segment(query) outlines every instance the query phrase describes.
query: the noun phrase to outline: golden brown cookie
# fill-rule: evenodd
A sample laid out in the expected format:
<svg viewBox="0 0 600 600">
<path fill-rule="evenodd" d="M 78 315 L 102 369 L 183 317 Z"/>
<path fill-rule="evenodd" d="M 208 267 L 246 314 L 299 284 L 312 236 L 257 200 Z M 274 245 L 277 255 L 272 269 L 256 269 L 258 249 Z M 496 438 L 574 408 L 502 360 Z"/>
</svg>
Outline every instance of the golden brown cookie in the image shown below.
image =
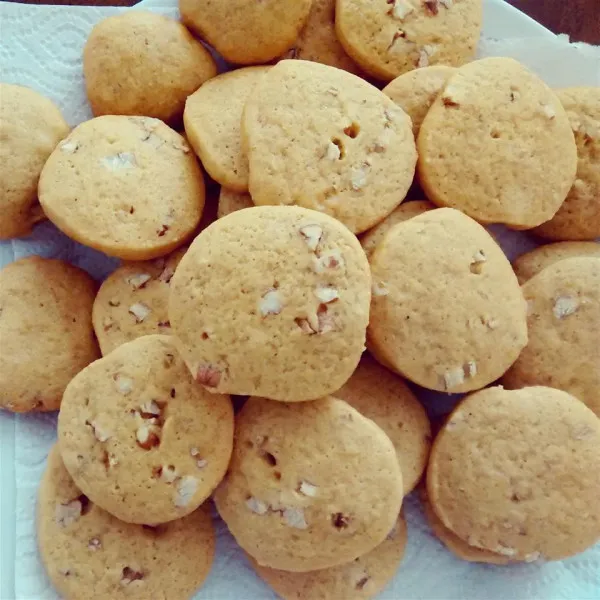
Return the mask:
<svg viewBox="0 0 600 600">
<path fill-rule="evenodd" d="M 171 283 L 169 319 L 181 353 L 196 380 L 212 391 L 242 395 L 259 395 L 288 402 L 317 399 L 340 388 L 352 374 L 363 352 L 370 299 L 370 274 L 367 259 L 355 236 L 338 221 L 324 214 L 294 206 L 285 207 L 267 206 L 240 210 L 216 221 L 196 238 L 181 261 Z"/>
<path fill-rule="evenodd" d="M 513 560 L 531 561 L 540 558 L 558 560 L 582 552 L 600 539 L 600 477 L 600 420 L 581 402 L 565 392 L 545 387 L 533 387 L 512 391 L 495 386 L 467 396 L 454 411 L 434 442 L 427 474 L 428 495 L 442 524 L 471 545 L 500 554 Z"/>
<path fill-rule="evenodd" d="M 217 218 L 221 218 L 233 212 L 246 208 L 250 208 L 254 206 L 251 196 L 247 193 L 241 193 L 235 192 L 222 186 L 219 196 L 217 214 Z"/>
<path fill-rule="evenodd" d="M 527 342 L 526 304 L 511 265 L 501 249 L 483 227 L 461 212 L 451 209 L 438 209 L 413 218 L 392 228 L 378 245 L 370 259 L 373 281 L 373 293 L 367 344 L 378 360 L 419 385 L 439 391 L 461 392 L 479 389 L 500 377 L 516 359 Z"/>
<path fill-rule="evenodd" d="M 170 333 L 170 325 L 168 315 L 168 301 L 171 279 L 180 260 L 187 248 L 183 248 L 166 257 L 142 262 L 127 262 L 113 272 L 101 285 L 94 302 L 93 311 L 93 319 L 94 329 L 103 355 L 107 355 L 120 345 L 145 335 Z"/>
<path fill-rule="evenodd" d="M 442 64 L 416 69 L 403 74 L 393 80 L 382 91 L 387 95 L 411 117 L 414 136 L 417 137 L 422 123 L 426 115 L 437 96 L 441 92 L 450 76 L 455 72 L 454 68 Z"/>
<path fill-rule="evenodd" d="M 558 98 L 543 81 L 515 60 L 508 58 L 485 58 L 461 67 L 450 77 L 444 90 L 433 103 L 422 124 L 417 142 L 419 154 L 418 174 L 420 183 L 428 199 L 437 205 L 457 208 L 482 223 L 502 223 L 518 229 L 532 228 L 551 218 L 563 202 L 574 181 L 577 165 L 577 150 L 567 115 Z"/>
<path fill-rule="evenodd" d="M 369 259 L 372 254 L 387 232 L 395 225 L 436 208 L 437 207 L 428 201 L 423 200 L 421 201 L 412 201 L 404 202 L 399 206 L 383 220 L 365 233 L 361 235 L 360 240 L 362 246 Z"/>
<path fill-rule="evenodd" d="M 402 500 L 402 477 L 392 442 L 379 427 L 343 401 L 328 396 L 314 402 L 288 404 L 255 397 L 248 400 L 236 419 L 235 447 L 227 476 L 214 495 L 219 513 L 242 548 L 263 566 L 297 572 L 311 571 L 341 565 L 369 552 L 384 541 L 396 522 Z"/>
<path fill-rule="evenodd" d="M 232 0 L 226 3 L 209 0 L 179 0 L 179 7 L 183 23 L 214 47 L 227 61 L 240 64 L 251 64 L 264 63 L 281 55 L 293 45 L 307 20 L 311 6 L 311 0 Z"/>
<path fill-rule="evenodd" d="M 547 267 L 561 260 L 581 256 L 588 256 L 600 258 L 600 244 L 593 242 L 559 242 L 551 244 L 544 245 L 524 254 L 523 254 L 513 261 L 513 268 L 521 285 Z"/>
<path fill-rule="evenodd" d="M 250 173 L 249 190 L 255 205 L 295 204 L 330 214 L 341 221 L 354 233 L 365 231 L 387 216 L 404 198 L 413 179 L 416 154 L 409 118 L 390 98 L 363 80 L 342 70 L 308 61 L 284 60 L 272 68 L 255 88 L 246 105 L 242 127 L 248 152 Z M 298 135 L 300 123 L 303 134 Z"/>
<path fill-rule="evenodd" d="M 248 67 L 221 74 L 203 85 L 186 100 L 184 121 L 187 138 L 201 160 L 204 167 L 213 179 L 234 191 L 245 192 L 248 188 L 248 159 L 241 146 L 241 122 L 244 106 L 255 85 L 267 71 L 269 67 Z"/>
<path fill-rule="evenodd" d="M 546 268 L 523 285 L 522 290 L 528 305 L 528 321 L 529 341 L 517 360 L 505 374 L 502 380 L 506 388 L 515 389 L 530 385 L 546 385 L 566 391 L 580 399 L 600 417 L 600 258 L 588 257 L 576 257 L 562 260 Z"/>
<path fill-rule="evenodd" d="M 407 531 L 406 522 L 403 516 L 399 516 L 396 525 L 390 532 L 384 541 L 373 550 L 351 562 L 336 567 L 303 573 L 284 571 L 261 566 L 249 556 L 252 565 L 263 580 L 284 600 L 362 600 L 375 597 L 383 589 L 396 573 L 403 558 L 407 540 Z"/>
<path fill-rule="evenodd" d="M 534 233 L 545 238 L 556 240 L 591 240 L 600 237 L 600 86 L 594 87 L 569 88 L 555 91 L 568 115 L 575 137 L 578 153 L 578 162 L 576 179 L 565 201 L 553 218 L 536 228 Z"/>
<path fill-rule="evenodd" d="M 181 118 L 187 97 L 200 87 L 203 83 L 217 74 L 217 66 L 207 49 L 178 21 L 153 12 L 133 10 L 107 17 L 96 24 L 88 37 L 83 54 L 83 66 L 88 98 L 95 115 L 142 115 L 173 122 Z"/>
<path fill-rule="evenodd" d="M 140 338 L 121 346 L 107 356 L 95 362 L 76 376 L 65 391 L 58 422 L 59 446 L 65 465 L 78 487 L 95 503 L 123 521 L 141 524 L 158 524 L 181 518 L 192 512 L 206 500 L 225 474 L 233 445 L 233 409 L 229 397 L 211 394 L 194 382 L 168 336 L 153 335 Z"/>
<path fill-rule="evenodd" d="M 377 363 L 372 357 L 365 353 L 355 372 L 345 385 L 333 395 L 348 403 L 363 415 L 376 423 L 388 436 L 394 445 L 402 472 L 404 495 L 410 493 L 418 483 L 426 467 L 431 443 L 431 428 L 426 411 L 411 390 L 402 379 Z"/>
<path fill-rule="evenodd" d="M 453 66 L 459 66 L 473 59 L 481 30 L 482 18 L 482 0 L 462 0 L 455 2 L 451 0 L 336 0 L 336 28 L 339 39 L 348 54 L 368 73 L 374 77 L 387 81 L 413 69 L 439 64 Z"/>
<path fill-rule="evenodd" d="M 205 196 L 202 174 L 196 159 L 183 137 L 157 119 L 142 117 L 104 116 L 82 123 L 52 153 L 42 172 L 39 184 L 40 202 L 51 221 L 73 239 L 107 254 L 128 260 L 146 260 L 165 255 L 187 241 L 193 234 L 201 218 Z"/>
<path fill-rule="evenodd" d="M 14 412 L 53 411 L 59 408 L 65 387 L 76 374 L 100 355 L 92 327 L 92 307 L 97 285 L 86 272 L 63 261 L 32 256 L 12 262 L 0 271 L 0 407 Z"/>
<path fill-rule="evenodd" d="M 45 162 L 60 140 L 68 135 L 69 128 L 58 108 L 48 99 L 28 88 L 0 82 L 0 240 L 29 234 L 34 224 L 46 218 L 37 200 L 37 188 L 39 176 Z"/>
<path fill-rule="evenodd" d="M 50 452 L 38 495 L 37 520 L 37 532 L 40 555 L 50 580 L 65 600 L 79 600 L 84 597 L 93 600 L 105 600 L 165 598 L 172 600 L 188 600 L 202 584 L 210 571 L 215 551 L 215 534 L 207 504 L 185 518 L 155 527 L 123 523 L 94 504 L 76 486 L 63 464 L 56 445 Z"/>
</svg>

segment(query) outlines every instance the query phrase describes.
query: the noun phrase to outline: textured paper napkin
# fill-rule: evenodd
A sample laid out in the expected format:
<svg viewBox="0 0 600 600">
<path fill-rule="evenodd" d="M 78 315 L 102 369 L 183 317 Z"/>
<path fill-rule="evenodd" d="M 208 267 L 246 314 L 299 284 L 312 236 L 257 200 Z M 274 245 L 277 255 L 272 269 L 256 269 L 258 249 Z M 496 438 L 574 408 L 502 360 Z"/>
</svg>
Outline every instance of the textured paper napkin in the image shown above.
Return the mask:
<svg viewBox="0 0 600 600">
<path fill-rule="evenodd" d="M 434 537 L 428 528 L 415 498 L 409 497 L 404 505 L 409 528 L 409 541 L 404 561 L 394 580 L 380 596 L 383 600 L 414 599 L 434 600 L 485 599 L 599 600 L 600 596 L 600 544 L 575 558 L 561 562 L 498 567 L 470 564 L 456 559 Z M 119 10 L 114 8 L 50 7 L 0 3 L 0 80 L 27 85 L 54 99 L 72 126 L 91 116 L 85 98 L 81 67 L 82 46 L 93 24 L 102 18 Z M 48 450 L 55 438 L 55 417 L 46 415 L 16 416 L 0 412 L 0 600 L 53 600 L 58 597 L 47 580 L 37 554 L 35 535 L 35 506 L 37 489 Z M 552 85 L 600 84 L 600 52 L 598 48 L 569 45 L 568 40 L 557 38 L 499 0 L 486 0 L 484 34 L 480 55 L 511 55 L 529 65 Z M 222 523 L 217 520 L 218 540 L 216 560 L 207 583 L 196 596 L 196 600 L 254 600 L 275 598 L 274 594 L 256 576 Z M 86 269 L 99 280 L 115 267 L 116 262 L 69 240 L 49 223 L 37 227 L 32 236 L 10 242 L 0 242 L 0 266 L 25 255 L 34 254 L 63 258 Z M 511 258 L 532 247 L 533 243 L 524 236 L 498 227 L 496 231 L 505 250 Z M 426 393 L 422 396 L 432 415 L 447 412 L 455 400 L 446 396 Z M 175 0 L 146 0 L 142 7 L 173 16 L 177 15 Z"/>
</svg>

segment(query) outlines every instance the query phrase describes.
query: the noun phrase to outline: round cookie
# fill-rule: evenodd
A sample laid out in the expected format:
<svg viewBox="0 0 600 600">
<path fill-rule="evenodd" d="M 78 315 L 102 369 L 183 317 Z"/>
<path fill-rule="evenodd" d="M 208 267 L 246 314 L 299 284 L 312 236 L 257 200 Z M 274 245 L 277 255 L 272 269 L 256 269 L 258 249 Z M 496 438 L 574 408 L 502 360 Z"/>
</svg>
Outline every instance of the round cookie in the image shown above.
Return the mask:
<svg viewBox="0 0 600 600">
<path fill-rule="evenodd" d="M 170 333 L 170 324 L 168 318 L 168 301 L 171 279 L 180 260 L 187 248 L 183 248 L 166 257 L 150 261 L 125 263 L 114 271 L 101 285 L 94 302 L 92 315 L 94 328 L 103 355 L 107 355 L 120 345 L 145 335 Z"/>
<path fill-rule="evenodd" d="M 233 212 L 246 208 L 250 208 L 254 206 L 251 196 L 247 193 L 241 193 L 235 192 L 222 186 L 219 196 L 217 214 L 217 218 L 221 218 Z"/>
<path fill-rule="evenodd" d="M 372 550 L 384 541 L 396 522 L 402 501 L 402 477 L 392 442 L 379 427 L 343 401 L 328 396 L 314 402 L 289 404 L 251 397 L 237 416 L 234 451 L 227 476 L 214 495 L 218 511 L 241 547 L 262 566 L 296 572 L 314 571 L 347 563 Z"/>
<path fill-rule="evenodd" d="M 215 551 L 215 535 L 208 506 L 204 506 L 185 518 L 156 527 L 123 523 L 90 501 L 76 486 L 63 465 L 57 446 L 50 451 L 39 491 L 37 513 L 37 536 L 41 559 L 51 581 L 64 600 L 79 600 L 84 597 L 93 600 L 106 600 L 164 598 L 171 600 L 188 600 L 203 583 L 210 571 Z"/>
<path fill-rule="evenodd" d="M 559 242 L 551 244 L 544 245 L 522 255 L 512 262 L 513 268 L 521 285 L 547 267 L 559 261 L 564 259 L 582 256 L 587 256 L 600 258 L 600 244 L 593 242 Z"/>
<path fill-rule="evenodd" d="M 311 6 L 311 0 L 239 0 L 234 0 L 226 3 L 209 0 L 179 0 L 179 7 L 183 23 L 214 47 L 227 61 L 239 64 L 254 64 L 267 62 L 281 55 L 292 46 L 307 20 Z"/>
<path fill-rule="evenodd" d="M 128 260 L 146 260 L 167 254 L 182 244 L 193 235 L 202 215 L 205 193 L 201 170 L 183 137 L 157 119 L 142 117 L 104 116 L 82 123 L 52 153 L 41 174 L 39 185 L 39 199 L 46 213 L 56 226 L 76 241 L 113 256 Z"/>
<path fill-rule="evenodd" d="M 551 218 L 563 202 L 574 181 L 577 165 L 577 150 L 567 115 L 558 98 L 543 81 L 515 60 L 508 58 L 485 58 L 461 67 L 450 77 L 444 90 L 434 101 L 421 126 L 417 144 L 419 154 L 418 173 L 420 183 L 427 197 L 435 204 L 459 209 L 481 223 L 502 223 L 518 229 L 532 228 Z"/>
<path fill-rule="evenodd" d="M 255 88 L 246 105 L 242 126 L 248 153 L 250 173 L 249 190 L 255 204 L 295 204 L 327 213 L 341 221 L 354 233 L 365 231 L 387 216 L 404 198 L 412 182 L 416 159 L 416 152 L 409 118 L 391 99 L 363 80 L 342 70 L 308 61 L 284 60 L 272 68 Z M 303 135 L 298 137 L 298 124 L 302 124 Z"/>
<path fill-rule="evenodd" d="M 533 387 L 512 391 L 495 386 L 470 395 L 460 403 L 438 435 L 433 446 L 427 474 L 428 495 L 442 524 L 471 545 L 495 552 L 513 560 L 533 561 L 539 558 L 559 560 L 583 551 L 600 539 L 600 477 L 600 420 L 581 402 L 565 392 L 547 387 Z"/>
<path fill-rule="evenodd" d="M 256 84 L 268 70 L 269 67 L 248 67 L 224 73 L 207 82 L 188 98 L 185 105 L 184 120 L 186 135 L 188 139 L 209 175 L 218 182 L 234 191 L 245 192 L 248 188 L 248 162 L 247 157 L 241 146 L 241 120 L 246 101 Z"/>
<path fill-rule="evenodd" d="M 181 118 L 187 97 L 200 87 L 203 83 L 217 74 L 217 66 L 207 49 L 178 21 L 152 12 L 133 10 L 105 18 L 94 26 L 84 47 L 83 64 L 87 95 L 94 115 L 142 115 L 173 122 Z"/>
<path fill-rule="evenodd" d="M 158 524 L 181 518 L 195 510 L 209 496 L 225 474 L 233 446 L 233 409 L 229 397 L 210 394 L 194 382 L 168 336 L 150 335 L 126 343 L 80 372 L 65 389 L 58 422 L 59 446 L 65 465 L 78 487 L 96 504 L 125 522 L 143 524 Z"/>
<path fill-rule="evenodd" d="M 53 411 L 59 408 L 65 387 L 76 374 L 100 355 L 92 327 L 92 307 L 97 285 L 86 272 L 63 261 L 32 256 L 9 264 L 0 271 L 0 407 L 14 412 Z"/>
<path fill-rule="evenodd" d="M 556 93 L 567 113 L 574 133 L 578 152 L 578 162 L 576 179 L 565 201 L 553 217 L 535 229 L 533 233 L 552 240 L 591 240 L 600 237 L 600 87 L 581 87 L 557 90 Z"/>
<path fill-rule="evenodd" d="M 252 565 L 263 580 L 284 600 L 362 600 L 376 596 L 389 583 L 396 573 L 404 555 L 407 539 L 407 531 L 406 522 L 403 516 L 399 516 L 396 524 L 382 543 L 366 554 L 349 563 L 326 569 L 301 573 L 285 571 L 263 567 L 250 557 Z"/>
<path fill-rule="evenodd" d="M 445 86 L 448 79 L 457 69 L 442 64 L 428 67 L 419 68 L 403 74 L 391 81 L 382 91 L 387 95 L 411 117 L 414 135 L 416 139 L 421 125 L 429 109 L 438 95 Z"/>
<path fill-rule="evenodd" d="M 394 445 L 402 473 L 404 495 L 410 493 L 416 486 L 425 470 L 431 444 L 431 428 L 427 414 L 418 400 L 402 379 L 377 363 L 374 359 L 365 353 L 355 372 L 345 385 L 333 395 L 344 400 L 363 415 L 376 423 L 388 436 Z"/>
<path fill-rule="evenodd" d="M 196 238 L 181 261 L 171 283 L 169 318 L 173 332 L 179 340 L 179 349 L 195 379 L 212 391 L 240 395 L 258 395 L 288 402 L 316 399 L 338 390 L 353 373 L 364 348 L 365 332 L 369 317 L 370 289 L 369 265 L 357 239 L 338 221 L 324 214 L 294 206 L 282 207 L 269 206 L 243 209 L 217 220 Z"/>
<path fill-rule="evenodd" d="M 370 258 L 375 249 L 389 230 L 395 225 L 427 212 L 437 207 L 428 201 L 423 200 L 421 201 L 408 201 L 403 203 L 399 206 L 382 221 L 360 236 L 360 241 L 362 246 L 368 258 Z"/>
<path fill-rule="evenodd" d="M 60 140 L 69 134 L 69 128 L 58 108 L 48 99 L 28 88 L 0 82 L 0 141 L 0 222 L 0 239 L 7 239 L 28 234 L 36 223 L 46 218 L 37 200 L 37 188 L 39 176 L 45 162 Z"/>
<path fill-rule="evenodd" d="M 349 55 L 368 73 L 374 77 L 387 81 L 414 69 L 438 64 L 460 66 L 474 58 L 482 24 L 482 0 L 462 0 L 458 2 L 446 0 L 336 0 L 336 28 L 339 40 Z"/>
<path fill-rule="evenodd" d="M 345 51 L 339 41 L 335 29 L 335 8 L 336 0 L 313 0 L 309 16 L 306 24 L 300 33 L 294 45 L 286 54 L 285 58 L 291 58 L 312 61 L 342 69 L 361 76 L 361 70 Z"/>
<path fill-rule="evenodd" d="M 368 346 L 378 360 L 412 381 L 430 389 L 455 393 L 479 389 L 500 377 L 516 359 L 527 342 L 526 304 L 511 266 L 502 250 L 483 227 L 462 213 L 452 209 L 438 209 L 413 218 L 392 228 L 378 245 L 370 259 L 373 282 L 373 293 L 368 334 Z"/>
<path fill-rule="evenodd" d="M 600 417 L 600 258 L 588 257 L 577 257 L 562 260 L 546 268 L 523 285 L 522 290 L 528 305 L 528 321 L 529 342 L 510 369 L 505 374 L 502 381 L 507 388 L 513 389 L 531 385 L 546 385 L 566 391 L 581 400 Z"/>
</svg>

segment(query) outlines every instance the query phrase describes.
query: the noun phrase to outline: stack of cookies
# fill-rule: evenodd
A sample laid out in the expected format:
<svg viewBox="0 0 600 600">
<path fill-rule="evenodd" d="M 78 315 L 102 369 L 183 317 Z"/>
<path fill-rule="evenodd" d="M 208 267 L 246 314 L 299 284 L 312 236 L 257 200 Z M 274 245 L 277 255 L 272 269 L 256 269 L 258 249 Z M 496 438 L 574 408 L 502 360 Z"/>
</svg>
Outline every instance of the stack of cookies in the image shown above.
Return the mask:
<svg viewBox="0 0 600 600">
<path fill-rule="evenodd" d="M 553 91 L 522 65 L 509 58 L 473 60 L 481 25 L 481 0 L 276 0 L 222 4 L 205 0 L 181 0 L 182 23 L 152 13 L 129 12 L 100 21 L 90 35 L 82 57 L 88 96 L 95 117 L 70 131 L 58 108 L 32 90 L 0 83 L 2 155 L 1 239 L 21 236 L 46 217 L 70 238 L 123 262 L 100 286 L 83 270 L 56 259 L 25 257 L 0 271 L 0 407 L 15 412 L 58 411 L 58 443 L 50 452 L 38 499 L 39 548 L 48 576 L 64 598 L 190 598 L 209 574 L 216 546 L 210 500 L 260 576 L 284 599 L 373 597 L 395 576 L 408 538 L 402 500 L 419 485 L 423 508 L 435 535 L 460 559 L 495 564 L 559 560 L 584 551 L 600 539 L 600 246 L 593 240 L 600 235 L 600 87 Z M 552 241 L 511 264 L 486 227 L 498 223 Z M 467 394 L 446 419 L 434 440 L 428 414 L 419 399 L 423 391 Z M 219 75 L 212 55 L 187 27 L 228 61 L 244 66 Z"/>
</svg>

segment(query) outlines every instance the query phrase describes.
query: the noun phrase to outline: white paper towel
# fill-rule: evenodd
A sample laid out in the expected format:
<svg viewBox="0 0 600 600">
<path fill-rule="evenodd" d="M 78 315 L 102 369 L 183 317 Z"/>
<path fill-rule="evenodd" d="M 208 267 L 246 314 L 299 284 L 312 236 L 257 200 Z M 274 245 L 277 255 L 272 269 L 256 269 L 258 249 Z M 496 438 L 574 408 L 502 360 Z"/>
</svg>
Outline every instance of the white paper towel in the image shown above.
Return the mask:
<svg viewBox="0 0 600 600">
<path fill-rule="evenodd" d="M 600 600 L 600 544 L 575 558 L 560 562 L 543 564 L 536 563 L 502 567 L 469 564 L 456 559 L 434 537 L 428 529 L 416 500 L 409 497 L 405 504 L 409 530 L 409 541 L 405 558 L 395 579 L 380 597 L 388 600 L 404 598 L 429 600 L 480 599 Z M 0 3 L 0 80 L 28 85 L 55 100 L 73 126 L 91 116 L 85 98 L 81 68 L 82 46 L 93 24 L 103 17 L 119 11 L 115 8 L 51 7 Z M 0 412 L 0 600 L 53 600 L 58 597 L 47 580 L 37 554 L 35 535 L 35 506 L 37 489 L 48 450 L 55 438 L 55 417 L 47 415 L 15 416 Z M 486 0 L 485 5 L 484 39 L 480 48 L 480 55 L 511 55 L 529 65 L 552 85 L 600 85 L 600 49 L 569 45 L 500 0 Z M 276 598 L 258 578 L 219 520 L 217 555 L 209 580 L 196 596 L 197 600 L 247 600 Z M 63 258 L 82 267 L 100 280 L 115 267 L 116 262 L 71 241 L 46 222 L 27 238 L 0 243 L 0 266 L 22 256 L 33 254 Z M 496 233 L 511 258 L 535 245 L 527 236 L 496 227 Z M 424 399 L 433 415 L 448 412 L 453 399 L 427 393 Z M 146 0 L 141 7 L 173 16 L 178 15 L 174 0 Z"/>
</svg>

